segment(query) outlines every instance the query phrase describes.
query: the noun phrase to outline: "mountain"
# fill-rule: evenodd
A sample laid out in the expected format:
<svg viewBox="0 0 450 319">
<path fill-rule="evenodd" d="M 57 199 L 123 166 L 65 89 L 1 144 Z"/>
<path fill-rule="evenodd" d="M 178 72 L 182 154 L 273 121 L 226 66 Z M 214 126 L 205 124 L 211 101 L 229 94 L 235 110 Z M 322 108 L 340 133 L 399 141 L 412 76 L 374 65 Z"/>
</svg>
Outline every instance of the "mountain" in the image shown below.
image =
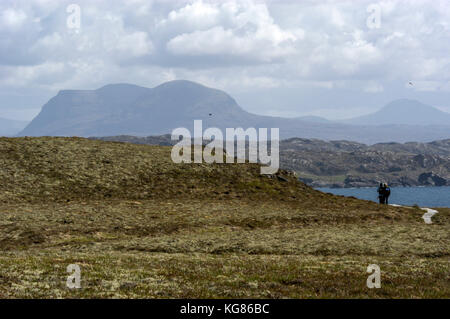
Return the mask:
<svg viewBox="0 0 450 319">
<path fill-rule="evenodd" d="M 2 118 L 0 118 L 0 136 L 13 136 L 15 135 L 25 128 L 29 122 L 25 121 L 20 121 Z"/>
<path fill-rule="evenodd" d="M 46 135 L 52 136 L 55 135 L 77 135 L 82 136 L 88 134 L 97 134 L 111 132 L 110 127 L 115 126 L 120 130 L 121 123 L 126 117 L 126 110 L 132 111 L 130 107 L 133 102 L 140 97 L 151 91 L 150 89 L 128 84 L 114 84 L 105 86 L 97 90 L 62 90 L 46 104 L 38 115 L 19 135 L 27 135 L 31 136 Z"/>
<path fill-rule="evenodd" d="M 120 84 L 108 85 L 97 90 L 71 91 L 61 91 L 45 105 L 39 115 L 19 134 L 35 136 L 43 135 L 58 136 L 100 136 L 120 134 L 143 135 L 169 133 L 176 127 L 192 127 L 194 119 L 202 119 L 209 125 L 233 127 L 237 125 L 247 125 L 250 121 L 251 115 L 240 108 L 234 100 L 224 92 L 206 87 L 189 81 L 171 81 L 158 86 L 152 89 L 126 84 Z"/>
<path fill-rule="evenodd" d="M 433 107 L 414 100 L 406 99 L 399 99 L 388 104 L 378 111 L 372 114 L 358 117 L 343 121 L 344 123 L 360 125 L 450 125 L 450 114 L 439 110 Z"/>
<path fill-rule="evenodd" d="M 404 142 L 411 141 L 426 142 L 443 139 L 450 137 L 450 125 L 433 126 L 395 125 L 380 127 L 368 125 L 361 126 L 342 123 L 328 122 L 315 118 L 287 118 L 264 116 L 248 113 L 239 106 L 234 99 L 225 92 L 188 81 L 180 80 L 165 83 L 151 89 L 128 84 L 118 84 L 108 85 L 96 90 L 62 90 L 43 107 L 39 115 L 18 135 L 23 136 L 78 136 L 82 137 L 97 136 L 130 135 L 143 136 L 167 134 L 177 127 L 185 127 L 193 131 L 193 120 L 203 120 L 203 127 L 219 127 L 224 133 L 226 128 L 247 127 L 264 128 L 280 128 L 280 138 L 298 137 L 309 138 L 351 140 L 371 144 L 379 142 Z"/>
</svg>

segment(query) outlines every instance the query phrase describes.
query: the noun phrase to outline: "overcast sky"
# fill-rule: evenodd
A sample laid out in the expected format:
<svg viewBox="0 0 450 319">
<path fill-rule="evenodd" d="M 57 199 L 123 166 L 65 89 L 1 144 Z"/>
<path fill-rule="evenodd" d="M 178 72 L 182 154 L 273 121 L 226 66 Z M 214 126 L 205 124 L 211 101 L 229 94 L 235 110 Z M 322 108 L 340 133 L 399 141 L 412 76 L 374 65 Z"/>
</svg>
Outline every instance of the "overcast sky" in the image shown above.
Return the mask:
<svg viewBox="0 0 450 319">
<path fill-rule="evenodd" d="M 96 89 L 106 84 L 124 82 L 152 87 L 169 80 L 186 79 L 224 90 L 233 96 L 244 109 L 259 114 L 285 116 L 318 115 L 333 119 L 346 118 L 371 112 L 397 98 L 413 98 L 450 112 L 450 4 L 449 0 L 399 1 L 296 1 L 292 0 L 270 1 L 184 1 L 178 0 L 154 1 L 134 0 L 118 1 L 3 0 L 0 4 L 0 117 L 30 120 L 50 98 L 62 89 Z"/>
</svg>

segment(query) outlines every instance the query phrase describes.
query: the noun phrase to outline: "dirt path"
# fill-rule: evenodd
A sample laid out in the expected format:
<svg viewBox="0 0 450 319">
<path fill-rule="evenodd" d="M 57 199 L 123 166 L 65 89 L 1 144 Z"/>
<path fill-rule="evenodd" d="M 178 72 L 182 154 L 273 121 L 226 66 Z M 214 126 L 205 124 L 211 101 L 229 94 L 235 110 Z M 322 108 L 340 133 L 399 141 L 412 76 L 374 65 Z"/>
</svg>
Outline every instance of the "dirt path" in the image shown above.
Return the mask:
<svg viewBox="0 0 450 319">
<path fill-rule="evenodd" d="M 421 208 L 421 209 L 426 211 L 426 212 L 422 217 L 424 220 L 426 224 L 432 224 L 431 218 L 434 214 L 438 213 L 438 211 L 433 209 L 427 208 Z"/>
<path fill-rule="evenodd" d="M 423 218 L 425 223 L 428 224 L 432 224 L 431 217 L 435 215 L 438 211 L 433 209 L 427 208 L 420 208 L 425 211 L 427 212 L 421 217 Z M 404 206 L 396 204 L 390 204 L 391 206 L 398 207 L 402 207 L 409 208 L 411 207 L 405 206 Z"/>
</svg>

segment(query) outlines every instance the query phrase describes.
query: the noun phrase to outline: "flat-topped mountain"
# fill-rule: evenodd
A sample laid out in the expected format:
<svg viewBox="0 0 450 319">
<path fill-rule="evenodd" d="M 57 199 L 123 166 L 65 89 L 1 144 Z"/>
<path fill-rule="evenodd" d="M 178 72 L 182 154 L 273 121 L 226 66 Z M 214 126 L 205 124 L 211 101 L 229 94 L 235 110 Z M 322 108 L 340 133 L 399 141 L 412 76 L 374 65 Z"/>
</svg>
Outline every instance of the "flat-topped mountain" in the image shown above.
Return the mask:
<svg viewBox="0 0 450 319">
<path fill-rule="evenodd" d="M 21 132 L 20 136 L 37 136 L 41 135 L 58 136 L 101 136 L 125 133 L 132 135 L 138 135 L 170 133 L 176 127 L 191 127 L 195 119 L 202 119 L 209 125 L 226 126 L 247 125 L 249 114 L 242 110 L 232 98 L 224 92 L 206 87 L 189 81 L 171 81 L 151 89 L 128 84 L 118 84 L 108 85 L 96 90 L 84 90 L 80 91 L 70 90 L 61 91 L 44 106 L 40 114 Z"/>
<path fill-rule="evenodd" d="M 352 125 L 329 121 L 315 117 L 285 118 L 255 115 L 245 111 L 232 97 L 225 92 L 188 81 L 177 80 L 165 83 L 153 88 L 146 88 L 128 84 L 120 84 L 108 85 L 96 90 L 62 90 L 43 107 L 39 114 L 18 136 L 78 136 L 82 137 L 97 136 L 130 135 L 141 136 L 158 135 L 171 133 L 174 128 L 185 127 L 193 131 L 193 120 L 203 120 L 203 127 L 217 127 L 224 130 L 229 127 L 280 128 L 280 138 L 300 137 L 307 138 L 353 140 L 369 144 L 380 142 L 402 142 L 413 141 L 426 142 L 450 137 L 450 124 L 446 126 L 386 125 L 381 128 L 373 125 Z"/>
</svg>

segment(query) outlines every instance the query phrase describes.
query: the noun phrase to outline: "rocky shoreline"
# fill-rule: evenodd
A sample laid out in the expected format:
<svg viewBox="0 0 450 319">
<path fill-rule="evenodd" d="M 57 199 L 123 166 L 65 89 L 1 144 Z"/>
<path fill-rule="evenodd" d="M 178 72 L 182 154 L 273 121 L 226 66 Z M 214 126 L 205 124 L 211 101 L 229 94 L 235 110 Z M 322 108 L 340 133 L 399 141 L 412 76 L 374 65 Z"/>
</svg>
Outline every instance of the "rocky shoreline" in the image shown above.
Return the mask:
<svg viewBox="0 0 450 319">
<path fill-rule="evenodd" d="M 377 187 L 381 181 L 386 182 L 391 186 L 396 187 L 432 186 L 438 187 L 441 186 L 450 186 L 450 181 L 432 172 L 425 172 L 427 173 L 422 173 L 415 178 L 406 176 L 402 176 L 394 179 L 392 176 L 387 176 L 375 178 L 371 177 L 357 176 L 348 175 L 342 182 L 319 180 L 315 180 L 311 178 L 299 177 L 299 180 L 314 188 L 326 187 L 331 188 Z"/>
</svg>

